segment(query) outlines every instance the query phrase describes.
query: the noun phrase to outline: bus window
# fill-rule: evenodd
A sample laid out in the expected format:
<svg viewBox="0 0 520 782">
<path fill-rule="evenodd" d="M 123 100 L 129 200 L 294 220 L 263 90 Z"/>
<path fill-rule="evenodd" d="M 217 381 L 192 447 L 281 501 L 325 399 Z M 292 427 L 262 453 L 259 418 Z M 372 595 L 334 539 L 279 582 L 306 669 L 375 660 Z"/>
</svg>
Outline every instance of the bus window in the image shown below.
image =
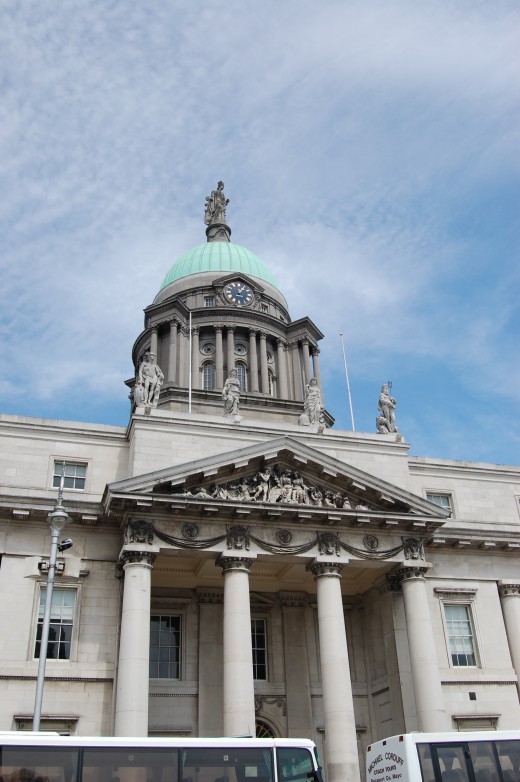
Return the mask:
<svg viewBox="0 0 520 782">
<path fill-rule="evenodd" d="M 503 776 L 504 782 L 520 782 L 520 743 L 517 741 L 496 741 L 496 747 L 499 761 Z"/>
<path fill-rule="evenodd" d="M 0 750 L 0 777 L 6 782 L 44 782 L 77 782 L 78 749 L 63 749 L 56 747 L 16 747 L 2 746 Z"/>
<path fill-rule="evenodd" d="M 454 743 L 450 745 L 431 744 L 434 758 L 434 766 L 436 757 L 440 774 L 439 779 L 443 782 L 470 782 L 467 769 L 463 745 Z"/>
<path fill-rule="evenodd" d="M 480 742 L 469 742 L 468 747 L 472 762 L 476 782 L 495 782 L 500 776 L 497 767 L 495 753 L 494 742 L 488 741 Z"/>
<path fill-rule="evenodd" d="M 170 748 L 143 748 L 89 747 L 84 749 L 83 756 L 83 769 L 82 782 L 178 782 L 178 751 Z"/>
<path fill-rule="evenodd" d="M 191 747 L 182 749 L 182 777 L 180 782 L 273 782 L 272 765 L 272 748 L 248 747 Z"/>
<path fill-rule="evenodd" d="M 277 758 L 278 776 L 279 780 L 290 780 L 296 782 L 308 782 L 308 774 L 312 774 L 313 770 L 313 766 L 311 754 L 307 749 L 301 748 L 284 748 L 278 747 L 276 752 Z"/>
<path fill-rule="evenodd" d="M 424 782 L 435 782 L 435 773 L 432 758 L 430 744 L 425 743 L 417 745 L 422 775 Z"/>
</svg>

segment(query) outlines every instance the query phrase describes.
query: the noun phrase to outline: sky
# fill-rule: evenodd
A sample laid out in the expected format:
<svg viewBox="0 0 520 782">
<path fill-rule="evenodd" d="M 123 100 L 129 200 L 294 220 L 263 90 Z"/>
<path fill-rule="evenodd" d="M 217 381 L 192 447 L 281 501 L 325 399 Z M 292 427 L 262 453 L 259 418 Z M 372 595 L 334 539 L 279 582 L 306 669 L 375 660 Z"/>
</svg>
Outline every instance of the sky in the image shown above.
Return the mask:
<svg viewBox="0 0 520 782">
<path fill-rule="evenodd" d="M 374 432 L 380 385 L 390 380 L 397 403 L 396 421 L 413 455 L 510 464 L 519 464 L 519 236 L 519 127 L 520 5 L 514 0 L 264 0 L 260 3 L 183 0 L 23 0 L 2 0 L 0 7 L 0 262 L 0 413 L 126 425 L 129 415 L 128 391 L 123 381 L 133 375 L 131 348 L 143 327 L 143 309 L 152 302 L 169 267 L 182 253 L 205 240 L 204 201 L 219 179 L 224 180 L 232 240 L 256 253 L 276 275 L 294 319 L 308 315 L 324 333 L 320 356 L 324 401 L 339 428 L 352 429 L 340 332 L 345 346 L 356 431 Z"/>
</svg>

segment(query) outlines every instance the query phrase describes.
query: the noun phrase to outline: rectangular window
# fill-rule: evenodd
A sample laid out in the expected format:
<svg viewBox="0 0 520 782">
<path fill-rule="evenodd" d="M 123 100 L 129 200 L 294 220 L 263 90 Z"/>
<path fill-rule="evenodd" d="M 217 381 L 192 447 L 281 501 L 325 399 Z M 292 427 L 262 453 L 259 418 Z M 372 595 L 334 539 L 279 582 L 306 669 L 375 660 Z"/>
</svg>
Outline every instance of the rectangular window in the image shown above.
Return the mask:
<svg viewBox="0 0 520 782">
<path fill-rule="evenodd" d="M 66 660 L 70 659 L 71 645 L 76 597 L 76 590 L 70 589 L 54 588 L 52 597 L 47 654 L 47 659 L 57 659 Z M 40 600 L 34 657 L 39 658 L 40 654 L 42 632 L 47 592 L 46 587 L 42 586 L 40 593 Z"/>
<path fill-rule="evenodd" d="M 474 636 L 469 606 L 458 604 L 449 605 L 445 603 L 444 608 L 445 614 L 449 648 L 453 666 L 476 666 L 476 660 Z"/>
<path fill-rule="evenodd" d="M 252 648 L 253 662 L 253 674 L 255 680 L 267 680 L 267 650 L 266 627 L 266 619 L 251 619 Z"/>
<path fill-rule="evenodd" d="M 204 299 L 204 306 L 207 307 L 214 307 L 215 305 L 215 297 L 213 296 L 206 296 Z"/>
<path fill-rule="evenodd" d="M 150 678 L 180 679 L 181 625 L 181 616 L 155 615 L 151 617 L 150 638 L 150 651 L 149 674 Z"/>
<path fill-rule="evenodd" d="M 427 493 L 426 496 L 427 500 L 451 512 L 453 512 L 452 498 L 450 494 L 438 493 Z"/>
<path fill-rule="evenodd" d="M 87 465 L 79 463 L 56 461 L 54 462 L 53 485 L 54 488 L 59 488 L 61 484 L 62 474 L 64 474 L 64 489 L 71 489 L 84 490 L 85 485 Z"/>
</svg>

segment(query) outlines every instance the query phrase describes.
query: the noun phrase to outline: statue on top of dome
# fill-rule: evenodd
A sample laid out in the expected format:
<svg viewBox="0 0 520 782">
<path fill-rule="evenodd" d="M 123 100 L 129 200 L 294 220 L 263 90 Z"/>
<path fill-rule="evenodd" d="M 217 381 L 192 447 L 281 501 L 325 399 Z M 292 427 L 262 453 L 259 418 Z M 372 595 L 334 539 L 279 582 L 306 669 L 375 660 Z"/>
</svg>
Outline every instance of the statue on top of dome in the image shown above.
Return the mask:
<svg viewBox="0 0 520 782">
<path fill-rule="evenodd" d="M 220 180 L 217 185 L 217 189 L 212 191 L 210 196 L 206 197 L 204 221 L 206 225 L 219 224 L 226 224 L 226 207 L 229 202 L 224 193 L 224 183 Z"/>
</svg>

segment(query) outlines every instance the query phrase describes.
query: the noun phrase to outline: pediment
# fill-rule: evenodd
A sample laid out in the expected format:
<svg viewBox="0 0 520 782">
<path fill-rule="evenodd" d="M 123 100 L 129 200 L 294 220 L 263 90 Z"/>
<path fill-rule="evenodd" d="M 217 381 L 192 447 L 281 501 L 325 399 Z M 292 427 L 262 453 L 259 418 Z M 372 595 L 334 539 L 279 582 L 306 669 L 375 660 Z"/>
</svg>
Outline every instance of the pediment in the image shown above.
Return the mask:
<svg viewBox="0 0 520 782">
<path fill-rule="evenodd" d="M 246 516 L 284 516 L 298 521 L 315 520 L 329 524 L 345 523 L 350 525 L 375 523 L 387 527 L 404 524 L 409 528 L 433 529 L 441 525 L 448 516 L 448 512 L 422 498 L 351 465 L 330 457 L 292 437 L 286 436 L 241 449 L 189 462 L 109 484 L 105 494 L 105 508 L 124 503 L 128 509 L 134 504 L 143 507 L 157 505 L 195 512 L 198 507 L 201 513 Z"/>
</svg>

